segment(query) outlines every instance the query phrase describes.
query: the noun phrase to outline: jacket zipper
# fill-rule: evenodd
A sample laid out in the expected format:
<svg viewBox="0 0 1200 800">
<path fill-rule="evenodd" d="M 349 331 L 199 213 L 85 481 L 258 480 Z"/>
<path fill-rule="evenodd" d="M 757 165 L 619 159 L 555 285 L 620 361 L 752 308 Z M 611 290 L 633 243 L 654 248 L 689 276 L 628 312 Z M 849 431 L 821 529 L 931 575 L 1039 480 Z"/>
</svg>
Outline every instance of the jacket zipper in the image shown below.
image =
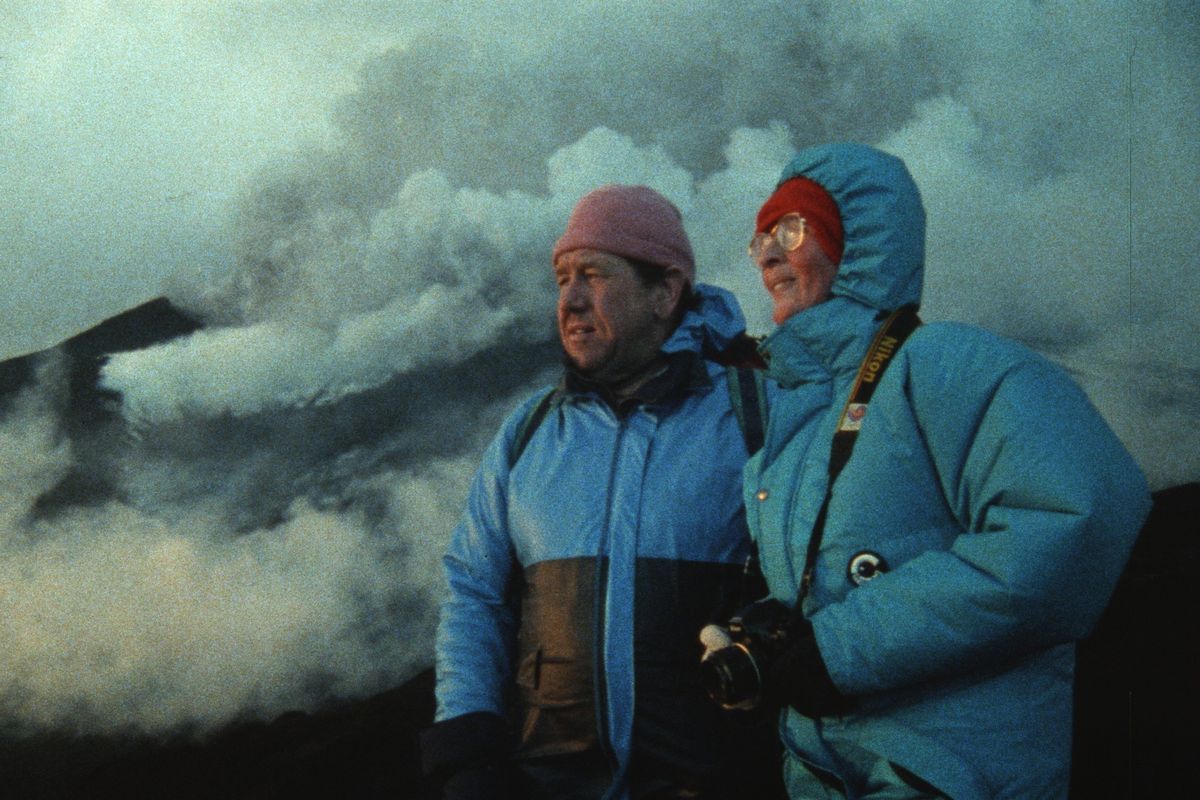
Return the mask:
<svg viewBox="0 0 1200 800">
<path fill-rule="evenodd" d="M 626 419 L 618 416 L 614 445 L 608 478 L 604 521 L 602 529 L 601 545 L 597 553 L 595 571 L 596 580 L 594 616 L 595 639 L 593 643 L 594 687 L 599 739 L 602 751 L 609 762 L 610 768 L 616 777 L 620 765 L 609 735 L 609 720 L 607 712 L 607 691 L 604 661 L 607 621 L 605 612 L 606 588 L 609 573 L 604 568 L 610 543 L 613 497 L 620 449 L 626 425 Z"/>
</svg>

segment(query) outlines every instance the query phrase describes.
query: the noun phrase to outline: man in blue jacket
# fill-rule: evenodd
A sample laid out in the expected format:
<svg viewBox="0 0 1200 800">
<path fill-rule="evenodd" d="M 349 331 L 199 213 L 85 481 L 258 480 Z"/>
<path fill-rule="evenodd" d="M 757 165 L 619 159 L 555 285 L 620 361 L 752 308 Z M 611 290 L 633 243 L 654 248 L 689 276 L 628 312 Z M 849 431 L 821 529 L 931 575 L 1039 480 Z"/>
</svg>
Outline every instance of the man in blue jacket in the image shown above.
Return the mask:
<svg viewBox="0 0 1200 800">
<path fill-rule="evenodd" d="M 735 609 L 748 545 L 740 479 L 749 451 L 722 361 L 747 342 L 742 315 L 730 293 L 696 282 L 692 250 L 676 207 L 648 187 L 609 185 L 589 193 L 576 206 L 553 252 L 553 272 L 559 288 L 557 319 L 566 365 L 558 387 L 536 393 L 514 411 L 488 449 L 471 487 L 467 508 L 443 560 L 450 593 L 442 607 L 437 639 L 437 717 L 422 741 L 427 770 L 444 779 L 447 797 L 727 797 L 733 780 L 778 767 L 777 740 L 768 725 L 761 749 L 740 749 L 749 731 L 731 731 L 700 685 L 696 631 Z"/>
<path fill-rule="evenodd" d="M 763 448 L 745 467 L 747 516 L 772 598 L 790 608 L 785 643 L 765 663 L 762 695 L 781 704 L 786 783 L 793 798 L 953 797 L 957 800 L 1066 797 L 1070 763 L 1074 645 L 1099 619 L 1148 510 L 1150 497 L 1140 470 L 1077 386 L 1056 366 L 1014 342 L 961 323 L 917 324 L 924 259 L 925 216 L 916 186 L 901 160 L 869 147 L 838 143 L 797 153 L 759 213 L 750 253 L 772 300 L 777 327 L 760 348 L 779 387 Z"/>
</svg>

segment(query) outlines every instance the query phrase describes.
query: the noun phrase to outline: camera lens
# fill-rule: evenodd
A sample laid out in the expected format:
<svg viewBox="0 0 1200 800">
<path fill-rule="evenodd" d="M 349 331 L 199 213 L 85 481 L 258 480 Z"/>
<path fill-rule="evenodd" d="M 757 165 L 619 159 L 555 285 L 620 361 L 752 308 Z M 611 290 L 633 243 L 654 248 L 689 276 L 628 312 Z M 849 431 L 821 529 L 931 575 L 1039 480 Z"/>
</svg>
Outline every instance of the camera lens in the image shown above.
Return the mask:
<svg viewBox="0 0 1200 800">
<path fill-rule="evenodd" d="M 712 653 L 701 665 L 703 685 L 710 698 L 725 708 L 750 708 L 757 704 L 761 690 L 762 682 L 757 664 L 750 651 L 743 645 L 739 643 Z"/>
</svg>

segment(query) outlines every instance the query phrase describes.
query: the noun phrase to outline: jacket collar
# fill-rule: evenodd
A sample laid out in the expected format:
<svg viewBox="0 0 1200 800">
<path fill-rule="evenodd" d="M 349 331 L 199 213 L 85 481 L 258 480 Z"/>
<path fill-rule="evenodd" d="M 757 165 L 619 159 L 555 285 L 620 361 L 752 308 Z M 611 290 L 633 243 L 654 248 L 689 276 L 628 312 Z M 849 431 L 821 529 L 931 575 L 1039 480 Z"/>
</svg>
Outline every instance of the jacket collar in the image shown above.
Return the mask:
<svg viewBox="0 0 1200 800">
<path fill-rule="evenodd" d="M 687 350 L 664 355 L 663 359 L 656 363 L 649 376 L 632 391 L 623 395 L 616 394 L 605 384 L 590 379 L 567 365 L 560 385 L 567 394 L 576 396 L 591 394 L 599 397 L 620 416 L 624 416 L 638 406 L 669 405 L 676 402 L 688 393 L 711 384 L 711 380 L 698 353 Z"/>
<path fill-rule="evenodd" d="M 768 363 L 767 374 L 785 388 L 793 388 L 803 383 L 825 381 L 836 375 L 857 371 L 872 337 L 881 323 L 880 313 L 852 298 L 835 296 L 829 300 L 799 313 L 788 319 L 765 339 L 759 349 Z"/>
</svg>

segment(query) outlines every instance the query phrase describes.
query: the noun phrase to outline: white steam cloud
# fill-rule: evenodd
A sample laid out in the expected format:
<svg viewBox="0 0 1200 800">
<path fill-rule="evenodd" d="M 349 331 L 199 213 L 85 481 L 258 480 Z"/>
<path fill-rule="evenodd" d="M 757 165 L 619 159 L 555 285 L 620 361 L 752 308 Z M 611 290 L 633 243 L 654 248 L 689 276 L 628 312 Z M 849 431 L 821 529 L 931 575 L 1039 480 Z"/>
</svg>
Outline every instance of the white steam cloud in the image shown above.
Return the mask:
<svg viewBox="0 0 1200 800">
<path fill-rule="evenodd" d="M 796 147 L 834 140 L 862 140 L 904 157 L 921 187 L 930 219 L 924 316 L 975 322 L 1026 342 L 1072 371 L 1159 488 L 1200 478 L 1199 238 L 1200 201 L 1190 180 L 1200 169 L 1198 11 L 1189 3 L 1045 3 L 750 2 L 739 5 L 681 1 L 655 4 L 496 2 L 358 4 L 335 19 L 312 4 L 89 4 L 80 21 L 49 15 L 66 53 L 34 24 L 33 4 L 17 3 L 0 38 L 0 130 L 15 146 L 0 155 L 0 189 L 30 202 L 0 211 L 10 286 L 54 273 L 59 284 L 14 294 L 12 319 L 34 320 L 27 297 L 84 296 L 93 277 L 118 288 L 79 315 L 91 321 L 153 295 L 170 266 L 169 299 L 206 323 L 198 332 L 107 359 L 95 390 L 80 386 L 80 356 L 65 346 L 37 355 L 28 379 L 0 399 L 0 716 L 7 724 L 92 730 L 206 728 L 246 715 L 261 716 L 386 689 L 429 663 L 440 557 L 482 448 L 518 397 L 552 378 L 555 360 L 549 252 L 578 196 L 606 181 L 648 183 L 678 204 L 694 244 L 701 278 L 739 296 L 755 333 L 769 331 L 769 306 L 744 255 L 752 216 Z M 219 82 L 220 98 L 205 96 L 173 66 L 188 57 Z M 277 31 L 292 30 L 315 61 L 289 50 Z M 41 179 L 38 163 L 77 177 L 60 185 Z M 245 80 L 220 65 L 237 55 Z M 186 126 L 196 141 L 161 132 Z M 323 53 L 346 71 L 315 65 Z"/>
<path fill-rule="evenodd" d="M 373 500 L 351 511 L 316 508 L 311 501 L 297 500 L 284 512 L 282 522 L 235 536 L 203 505 L 176 515 L 146 512 L 123 502 L 63 510 L 51 519 L 13 519 L 64 474 L 72 461 L 35 389 L 22 395 L 0 434 L 4 456 L 4 539 L 0 547 L 0 612 L 7 622 L 0 634 L 0 692 L 7 720 L 28 728 L 74 727 L 89 730 L 169 731 L 183 725 L 206 728 L 249 713 L 263 716 L 388 688 L 428 662 L 422 644 L 431 634 L 428 606 L 439 593 L 438 559 L 473 464 L 470 459 L 432 459 L 413 469 L 381 469 L 359 483 L 355 491 Z"/>
</svg>

